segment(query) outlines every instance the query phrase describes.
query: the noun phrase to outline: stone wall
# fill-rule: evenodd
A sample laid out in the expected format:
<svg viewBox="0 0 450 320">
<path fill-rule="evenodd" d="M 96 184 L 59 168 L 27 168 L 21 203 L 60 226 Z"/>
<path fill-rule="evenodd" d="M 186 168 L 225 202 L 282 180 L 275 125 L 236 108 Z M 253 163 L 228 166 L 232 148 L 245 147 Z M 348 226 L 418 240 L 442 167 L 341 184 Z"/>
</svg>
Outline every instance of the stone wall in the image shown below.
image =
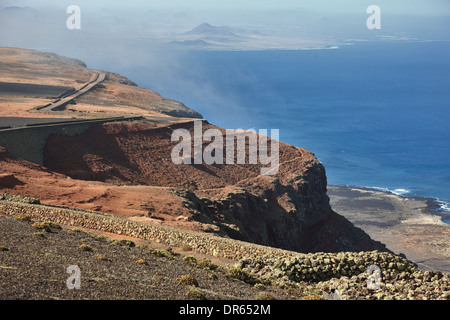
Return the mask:
<svg viewBox="0 0 450 320">
<path fill-rule="evenodd" d="M 54 125 L 24 128 L 7 130 L 0 133 L 0 145 L 4 147 L 14 156 L 43 166 L 43 152 L 48 136 L 53 133 L 57 134 L 70 135 L 80 134 L 90 128 L 91 124 L 78 123 L 73 125 L 58 126 Z"/>
<path fill-rule="evenodd" d="M 43 151 L 50 134 L 56 134 L 68 136 L 72 136 L 81 134 L 89 129 L 93 124 L 117 121 L 124 121 L 139 120 L 143 118 L 139 116 L 135 117 L 123 117 L 96 119 L 76 120 L 72 122 L 39 124 L 33 125 L 29 125 L 25 127 L 15 128 L 7 128 L 0 131 L 0 145 L 6 148 L 8 152 L 17 157 L 39 165 L 44 165 Z"/>
<path fill-rule="evenodd" d="M 210 234 L 206 234 L 163 226 L 134 221 L 122 217 L 109 214 L 89 211 L 85 210 L 41 205 L 34 205 L 23 203 L 4 201 L 0 201 L 0 212 L 12 216 L 21 215 L 27 215 L 32 219 L 38 221 L 49 221 L 68 226 L 85 228 L 128 236 L 136 237 L 144 240 L 148 240 L 178 246 L 188 245 L 196 252 L 233 260 L 237 260 L 251 256 L 271 255 L 276 256 L 290 256 L 299 255 L 295 252 L 289 251 L 216 236 Z"/>
</svg>

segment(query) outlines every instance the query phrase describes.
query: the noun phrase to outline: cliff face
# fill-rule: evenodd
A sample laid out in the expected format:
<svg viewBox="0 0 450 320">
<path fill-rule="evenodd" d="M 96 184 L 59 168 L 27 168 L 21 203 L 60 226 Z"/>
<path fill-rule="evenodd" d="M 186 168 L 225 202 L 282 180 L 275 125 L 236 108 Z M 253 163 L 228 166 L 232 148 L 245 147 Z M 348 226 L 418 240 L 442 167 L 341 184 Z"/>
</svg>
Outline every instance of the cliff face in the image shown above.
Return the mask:
<svg viewBox="0 0 450 320">
<path fill-rule="evenodd" d="M 260 175 L 261 164 L 189 165 L 185 164 L 175 165 L 171 159 L 171 151 L 176 144 L 169 139 L 174 129 L 183 128 L 193 131 L 193 122 L 155 128 L 151 123 L 142 122 L 138 123 L 113 123 L 94 126 L 83 135 L 70 137 L 53 135 L 49 137 L 44 154 L 46 168 L 64 174 L 76 179 L 94 180 L 121 185 L 137 184 L 159 187 L 170 187 L 174 194 L 183 199 L 182 207 L 189 211 L 188 221 L 201 225 L 201 230 L 232 238 L 302 252 L 324 251 L 328 252 L 343 251 L 385 250 L 384 246 L 371 240 L 365 233 L 331 210 L 326 192 L 326 179 L 325 170 L 312 153 L 307 150 L 280 143 L 280 165 L 278 173 L 273 176 Z M 223 129 L 204 123 L 203 129 Z M 152 218 L 157 219 L 161 213 L 151 211 Z M 163 220 L 170 223 L 166 216 Z"/>
<path fill-rule="evenodd" d="M 286 181 L 280 177 L 276 178 L 261 176 L 251 179 L 244 184 L 236 184 L 232 190 L 220 192 L 220 196 L 215 196 L 213 192 L 211 196 L 197 196 L 194 191 L 183 194 L 188 200 L 189 207 L 196 211 L 195 219 L 216 226 L 215 231 L 219 231 L 232 238 L 300 252 L 327 252 L 348 251 L 387 250 L 382 244 L 374 241 L 361 230 L 355 227 L 347 220 L 333 211 L 329 205 L 329 200 L 326 194 L 326 180 L 324 168 L 320 163 L 314 163 L 307 168 L 304 173 Z"/>
<path fill-rule="evenodd" d="M 261 164 L 186 164 L 174 165 L 170 153 L 177 143 L 171 141 L 172 132 L 176 129 L 188 130 L 191 134 L 196 130 L 191 118 L 203 118 L 200 114 L 180 103 L 163 97 L 152 91 L 137 86 L 131 81 L 115 73 L 107 73 L 105 81 L 71 102 L 64 110 L 47 114 L 28 112 L 33 108 L 48 103 L 49 98 L 38 100 L 34 97 L 13 97 L 0 103 L 0 114 L 3 118 L 9 115 L 29 117 L 90 117 L 128 115 L 139 115 L 148 119 L 139 122 L 95 124 L 82 133 L 69 136 L 68 131 L 49 135 L 44 148 L 44 168 L 13 157 L 0 148 L 0 191 L 37 197 L 44 203 L 73 206 L 125 216 L 132 219 L 199 231 L 215 233 L 219 235 L 271 246 L 305 252 L 318 251 L 348 251 L 385 250 L 382 245 L 373 241 L 363 232 L 331 210 L 326 192 L 326 179 L 325 170 L 312 153 L 304 149 L 281 143 L 279 147 L 279 170 L 275 176 L 261 176 Z M 12 48 L 1 48 L 3 81 L 34 84 L 61 85 L 82 88 L 98 72 L 86 68 L 83 63 L 50 54 Z M 204 122 L 203 132 L 209 129 L 225 130 Z M 33 141 L 29 133 L 21 141 Z M 203 143 L 204 149 L 210 143 Z"/>
</svg>

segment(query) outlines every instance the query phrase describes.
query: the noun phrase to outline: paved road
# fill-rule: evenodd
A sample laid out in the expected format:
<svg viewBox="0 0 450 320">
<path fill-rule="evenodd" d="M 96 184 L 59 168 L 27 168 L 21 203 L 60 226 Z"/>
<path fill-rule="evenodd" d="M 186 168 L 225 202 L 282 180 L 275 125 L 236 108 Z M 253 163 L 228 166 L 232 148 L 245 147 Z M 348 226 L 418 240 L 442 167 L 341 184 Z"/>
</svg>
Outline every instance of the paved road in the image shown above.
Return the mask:
<svg viewBox="0 0 450 320">
<path fill-rule="evenodd" d="M 39 127 L 69 125 L 80 123 L 97 123 L 121 121 L 135 121 L 145 119 L 141 116 L 117 116 L 117 117 L 90 119 L 80 119 L 74 118 L 70 119 L 66 118 L 32 118 L 10 117 L 0 117 L 0 132 L 15 130 L 20 130 L 32 127 Z M 81 89 L 75 90 L 72 88 L 65 94 L 51 103 L 36 109 L 42 112 L 49 112 L 64 108 L 64 106 L 72 100 L 86 93 L 100 83 L 105 80 L 106 73 L 100 72 L 92 75 L 91 80 L 80 88 Z M 33 87 L 34 91 L 44 88 L 42 87 Z M 28 89 L 31 87 L 25 87 Z"/>
<path fill-rule="evenodd" d="M 56 100 L 49 104 L 42 107 L 36 109 L 42 112 L 49 112 L 58 110 L 64 108 L 67 103 L 80 96 L 84 94 L 93 88 L 100 83 L 105 80 L 106 73 L 101 72 L 92 76 L 89 82 L 79 89 L 72 92 L 66 96 Z"/>
</svg>

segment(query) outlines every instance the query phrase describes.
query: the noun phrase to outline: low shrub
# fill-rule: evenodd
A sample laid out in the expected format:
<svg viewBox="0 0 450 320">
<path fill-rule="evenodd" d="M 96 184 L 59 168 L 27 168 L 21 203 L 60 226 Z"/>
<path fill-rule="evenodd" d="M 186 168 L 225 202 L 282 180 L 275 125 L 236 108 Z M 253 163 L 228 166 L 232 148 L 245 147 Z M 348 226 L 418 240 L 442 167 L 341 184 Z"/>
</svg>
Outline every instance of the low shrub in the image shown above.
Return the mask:
<svg viewBox="0 0 450 320">
<path fill-rule="evenodd" d="M 78 247 L 84 251 L 88 251 L 88 252 L 92 251 L 92 248 L 90 246 L 83 244 Z"/>
<path fill-rule="evenodd" d="M 16 216 L 15 215 L 15 219 L 19 221 L 23 221 L 30 222 L 31 220 L 32 219 L 28 216 L 24 214 L 20 214 Z"/>
<path fill-rule="evenodd" d="M 173 249 L 169 248 L 165 250 L 156 249 L 152 248 L 154 249 L 148 249 L 150 253 L 155 255 L 159 257 L 164 257 L 172 259 L 177 255 L 171 250 Z"/>
<path fill-rule="evenodd" d="M 255 298 L 255 300 L 276 300 L 276 298 L 271 294 L 266 292 L 262 292 L 258 294 Z"/>
<path fill-rule="evenodd" d="M 216 264 L 212 263 L 210 259 L 205 258 L 197 261 L 197 266 L 205 270 L 214 270 L 218 269 L 218 266 Z"/>
<path fill-rule="evenodd" d="M 191 299 L 200 300 L 206 300 L 206 295 L 202 292 L 198 290 L 189 290 L 186 295 Z"/>
<path fill-rule="evenodd" d="M 253 285 L 259 282 L 259 280 L 251 274 L 246 271 L 241 269 L 242 268 L 231 268 L 227 270 L 227 275 L 231 278 L 237 279 L 249 284 L 251 284 Z"/>
<path fill-rule="evenodd" d="M 34 236 L 45 238 L 45 237 L 44 233 L 40 232 L 35 232 L 31 234 Z"/>
<path fill-rule="evenodd" d="M 115 240 L 110 244 L 113 245 L 122 245 L 130 247 L 134 247 L 135 245 L 136 244 L 132 241 L 127 239 L 121 239 L 119 240 Z"/>
<path fill-rule="evenodd" d="M 195 257 L 191 256 L 185 256 L 181 259 L 191 265 L 196 266 L 197 266 L 197 259 Z"/>
<path fill-rule="evenodd" d="M 32 227 L 39 229 L 40 229 L 47 232 L 51 232 L 51 230 L 48 224 L 47 224 L 43 222 L 36 222 L 32 224 Z"/>
<path fill-rule="evenodd" d="M 299 301 L 300 300 L 324 300 L 324 298 L 320 296 L 316 295 L 305 295 L 307 296 L 300 297 Z"/>
<path fill-rule="evenodd" d="M 36 222 L 32 224 L 32 228 L 33 227 L 43 230 L 47 232 L 52 232 L 52 229 L 63 229 L 59 225 L 52 222 L 46 221 L 44 222 Z"/>
<path fill-rule="evenodd" d="M 197 280 L 192 276 L 191 275 L 187 275 L 177 279 L 181 284 L 185 285 L 189 285 L 197 287 L 199 284 Z"/>
<path fill-rule="evenodd" d="M 109 259 L 105 256 L 101 254 L 99 254 L 94 257 L 98 260 L 105 261 L 110 261 L 110 259 Z"/>
</svg>

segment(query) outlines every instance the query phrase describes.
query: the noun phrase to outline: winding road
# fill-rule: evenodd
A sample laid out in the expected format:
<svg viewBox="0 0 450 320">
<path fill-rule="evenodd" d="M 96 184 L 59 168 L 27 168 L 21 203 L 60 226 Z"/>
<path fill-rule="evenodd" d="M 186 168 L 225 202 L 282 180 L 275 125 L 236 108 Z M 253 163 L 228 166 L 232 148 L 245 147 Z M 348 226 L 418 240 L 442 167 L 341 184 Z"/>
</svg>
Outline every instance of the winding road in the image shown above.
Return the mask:
<svg viewBox="0 0 450 320">
<path fill-rule="evenodd" d="M 67 95 L 60 98 L 46 105 L 37 108 L 38 111 L 45 112 L 49 112 L 63 109 L 65 106 L 67 104 L 74 99 L 84 94 L 92 89 L 101 82 L 105 80 L 106 74 L 107 73 L 101 72 L 92 75 L 90 81 L 84 85 L 79 89 L 71 92 Z"/>
<path fill-rule="evenodd" d="M 50 118 L 29 118 L 7 117 L 0 117 L 0 132 L 5 132 L 15 130 L 21 130 L 34 127 L 64 126 L 82 123 L 98 123 L 120 121 L 125 121 L 140 120 L 144 118 L 141 116 L 119 116 L 115 117 L 90 119 L 84 119 Z M 67 104 L 74 99 L 86 93 L 91 90 L 100 83 L 106 79 L 106 73 L 101 71 L 97 73 L 93 73 L 89 81 L 77 90 L 72 90 L 61 96 L 52 102 L 43 106 L 37 108 L 35 109 L 41 112 L 49 112 L 63 110 L 66 105 Z"/>
</svg>

